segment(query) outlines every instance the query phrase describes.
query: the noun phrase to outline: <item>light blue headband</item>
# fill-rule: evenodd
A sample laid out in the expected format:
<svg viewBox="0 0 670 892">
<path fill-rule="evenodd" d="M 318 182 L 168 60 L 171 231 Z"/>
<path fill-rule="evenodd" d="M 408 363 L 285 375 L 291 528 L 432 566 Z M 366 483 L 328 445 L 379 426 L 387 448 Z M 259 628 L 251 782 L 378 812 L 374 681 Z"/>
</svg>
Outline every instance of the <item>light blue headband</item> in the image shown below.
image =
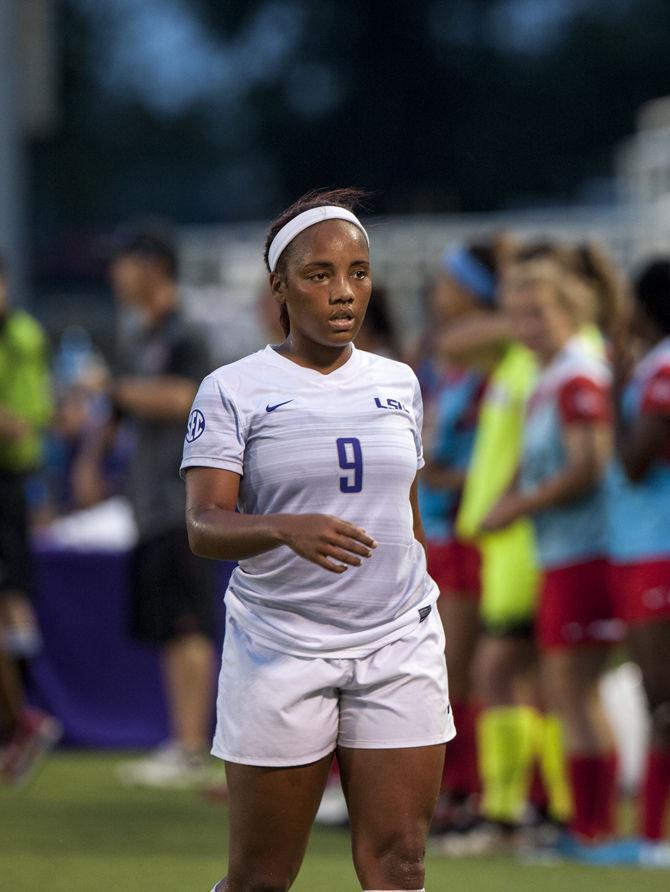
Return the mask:
<svg viewBox="0 0 670 892">
<path fill-rule="evenodd" d="M 458 245 L 448 248 L 445 252 L 442 259 L 442 268 L 461 284 L 472 292 L 484 303 L 490 305 L 494 303 L 496 288 L 496 280 L 492 273 L 464 246 Z"/>
</svg>

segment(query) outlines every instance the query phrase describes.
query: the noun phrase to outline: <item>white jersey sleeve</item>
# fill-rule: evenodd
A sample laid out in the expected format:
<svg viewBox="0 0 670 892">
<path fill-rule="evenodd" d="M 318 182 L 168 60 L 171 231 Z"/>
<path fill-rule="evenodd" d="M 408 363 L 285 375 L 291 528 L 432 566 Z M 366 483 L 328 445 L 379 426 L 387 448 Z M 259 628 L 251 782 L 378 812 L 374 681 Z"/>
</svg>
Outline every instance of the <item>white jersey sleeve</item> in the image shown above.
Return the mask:
<svg viewBox="0 0 670 892">
<path fill-rule="evenodd" d="M 181 476 L 189 467 L 198 466 L 216 468 L 232 471 L 242 476 L 243 472 L 245 444 L 245 425 L 235 401 L 226 390 L 221 381 L 214 373 L 203 380 L 194 401 L 187 425 L 181 469 Z"/>
<path fill-rule="evenodd" d="M 415 426 L 413 431 L 417 452 L 417 471 L 425 466 L 425 461 L 423 453 L 422 435 L 423 421 L 423 402 L 418 379 L 414 375 L 414 389 L 412 402 L 412 406 Z"/>
</svg>

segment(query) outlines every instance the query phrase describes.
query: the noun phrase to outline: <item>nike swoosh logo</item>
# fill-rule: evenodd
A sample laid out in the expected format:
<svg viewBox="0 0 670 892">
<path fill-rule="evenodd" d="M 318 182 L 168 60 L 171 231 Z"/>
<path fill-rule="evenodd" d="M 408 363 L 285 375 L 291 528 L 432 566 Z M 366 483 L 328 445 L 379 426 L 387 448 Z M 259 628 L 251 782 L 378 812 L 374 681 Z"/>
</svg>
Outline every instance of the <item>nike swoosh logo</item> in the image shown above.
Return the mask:
<svg viewBox="0 0 670 892">
<path fill-rule="evenodd" d="M 266 405 L 266 412 L 271 412 L 280 407 L 294 401 L 294 399 L 289 399 L 291 400 L 288 400 L 272 406 L 268 405 Z"/>
</svg>

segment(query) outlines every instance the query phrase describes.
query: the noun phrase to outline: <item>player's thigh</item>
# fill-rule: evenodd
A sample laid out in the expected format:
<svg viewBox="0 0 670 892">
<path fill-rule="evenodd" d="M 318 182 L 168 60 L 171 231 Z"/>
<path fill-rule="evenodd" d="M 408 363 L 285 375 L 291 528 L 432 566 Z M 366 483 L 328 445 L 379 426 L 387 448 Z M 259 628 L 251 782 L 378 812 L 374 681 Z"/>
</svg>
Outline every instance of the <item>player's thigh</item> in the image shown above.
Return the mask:
<svg viewBox="0 0 670 892">
<path fill-rule="evenodd" d="M 444 628 L 446 639 L 446 659 L 452 696 L 456 699 L 465 697 L 469 687 L 471 665 L 476 646 L 480 628 L 479 619 L 479 605 L 477 600 L 468 596 L 442 595 L 437 603 L 438 609 Z"/>
<path fill-rule="evenodd" d="M 606 646 L 593 645 L 580 647 L 556 647 L 541 652 L 541 673 L 542 683 L 549 706 L 560 711 L 576 707 L 587 702 L 597 689 L 598 681 L 608 664 L 610 657 L 611 649 Z"/>
<path fill-rule="evenodd" d="M 252 766 L 226 761 L 229 809 L 229 876 L 239 882 L 260 882 L 270 877 L 286 878 L 290 883 L 297 874 L 305 852 L 310 830 L 323 793 L 332 759 L 332 753 L 318 761 L 302 766 L 272 768 Z"/>
<path fill-rule="evenodd" d="M 486 707 L 506 706 L 516 701 L 516 683 L 519 677 L 526 677 L 538 660 L 530 627 L 496 635 L 485 633 L 480 636 L 473 664 L 473 683 L 476 694 Z"/>
<path fill-rule="evenodd" d="M 445 744 L 391 749 L 354 749 L 340 746 L 337 751 L 342 783 L 349 811 L 354 859 L 359 872 L 379 858 L 397 852 L 398 858 L 422 858 L 427 834 L 439 792 L 445 753 Z"/>
<path fill-rule="evenodd" d="M 632 625 L 628 632 L 628 646 L 631 655 L 641 670 L 645 686 L 652 689 L 655 694 L 670 694 L 670 660 L 668 656 L 670 652 L 670 618 L 641 624 Z"/>
<path fill-rule="evenodd" d="M 670 658 L 670 618 L 662 620 L 632 625 L 629 630 L 629 638 L 628 642 L 631 655 L 641 669 L 643 685 L 652 720 L 653 745 L 662 748 L 670 747 Z"/>
</svg>

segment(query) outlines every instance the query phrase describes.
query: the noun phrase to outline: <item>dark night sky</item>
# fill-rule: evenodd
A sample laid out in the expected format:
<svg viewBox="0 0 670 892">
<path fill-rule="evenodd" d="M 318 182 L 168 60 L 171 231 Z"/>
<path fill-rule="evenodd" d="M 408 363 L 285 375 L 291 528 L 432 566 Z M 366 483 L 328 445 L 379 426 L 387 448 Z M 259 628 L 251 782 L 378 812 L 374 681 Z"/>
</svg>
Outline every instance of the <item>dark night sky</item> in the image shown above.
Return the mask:
<svg viewBox="0 0 670 892">
<path fill-rule="evenodd" d="M 142 0 L 59 0 L 60 124 L 55 133 L 32 148 L 34 240 L 43 249 L 53 248 L 56 233 L 104 228 L 129 215 L 150 210 L 185 223 L 267 218 L 289 200 L 313 186 L 356 184 L 374 190 L 373 209 L 378 212 L 471 211 L 612 199 L 608 189 L 614 146 L 634 129 L 636 111 L 644 101 L 670 92 L 670 4 L 663 0 L 368 0 Z"/>
</svg>

